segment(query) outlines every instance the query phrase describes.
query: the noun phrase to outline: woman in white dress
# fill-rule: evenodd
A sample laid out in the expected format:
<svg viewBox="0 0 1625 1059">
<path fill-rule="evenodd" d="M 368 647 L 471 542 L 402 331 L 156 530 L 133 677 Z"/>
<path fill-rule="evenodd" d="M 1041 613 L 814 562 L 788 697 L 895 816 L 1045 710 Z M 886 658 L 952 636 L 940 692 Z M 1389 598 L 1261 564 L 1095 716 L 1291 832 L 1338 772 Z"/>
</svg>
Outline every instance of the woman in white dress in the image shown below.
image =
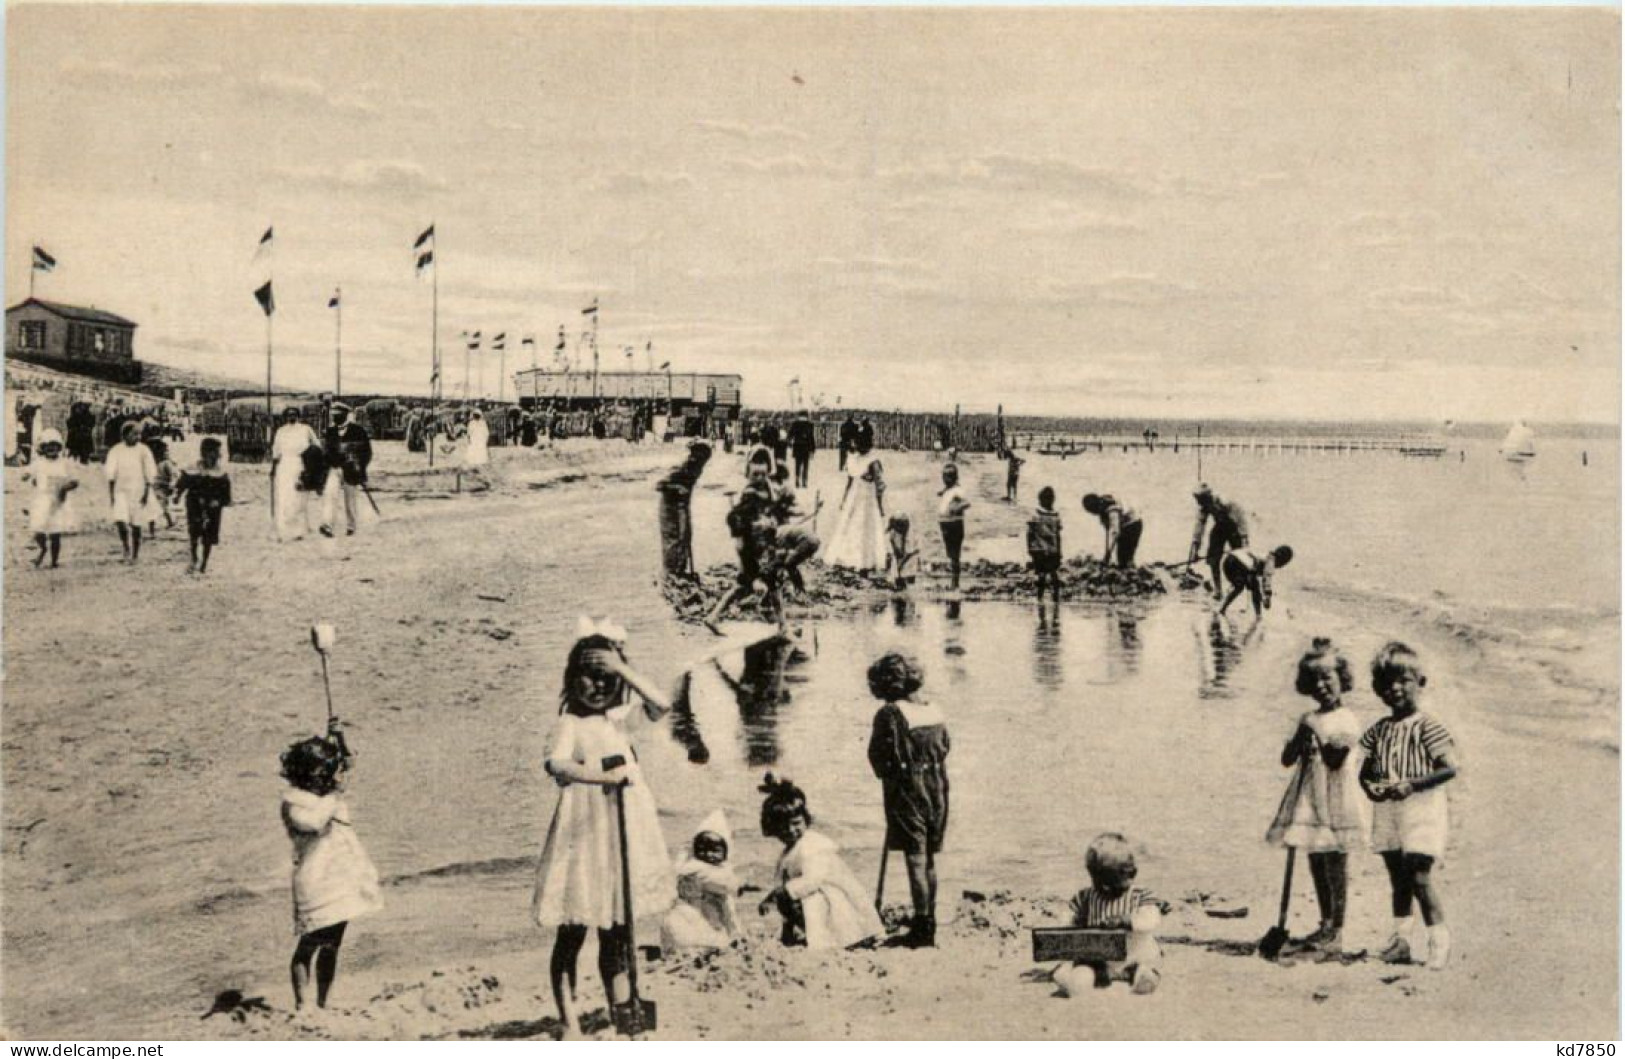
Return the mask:
<svg viewBox="0 0 1625 1059">
<path fill-rule="evenodd" d="M 110 449 L 104 463 L 104 475 L 108 486 L 111 514 L 121 541 L 124 562 L 131 563 L 139 560 L 142 526 L 163 516 L 153 491 L 157 476 L 157 467 L 150 448 L 140 442 L 140 427 L 131 420 L 123 425 L 121 443 Z"/>
<path fill-rule="evenodd" d="M 884 568 L 887 552 L 883 498 L 885 488 L 880 461 L 872 450 L 872 442 L 864 436 L 858 440 L 858 446 L 846 461 L 847 484 L 822 556 L 826 564 L 863 570 Z"/>
<path fill-rule="evenodd" d="M 311 531 L 308 515 L 309 494 L 301 489 L 301 476 L 304 470 L 304 453 L 312 446 L 320 446 L 321 442 L 312 427 L 300 420 L 297 409 L 289 408 L 284 411 L 282 425 L 278 427 L 272 443 L 272 486 L 274 491 L 276 532 L 278 541 L 298 540 Z"/>
<path fill-rule="evenodd" d="M 471 414 L 467 429 L 467 435 L 464 457 L 465 467 L 472 471 L 482 471 L 489 465 L 489 428 L 480 411 L 476 409 Z"/>
</svg>

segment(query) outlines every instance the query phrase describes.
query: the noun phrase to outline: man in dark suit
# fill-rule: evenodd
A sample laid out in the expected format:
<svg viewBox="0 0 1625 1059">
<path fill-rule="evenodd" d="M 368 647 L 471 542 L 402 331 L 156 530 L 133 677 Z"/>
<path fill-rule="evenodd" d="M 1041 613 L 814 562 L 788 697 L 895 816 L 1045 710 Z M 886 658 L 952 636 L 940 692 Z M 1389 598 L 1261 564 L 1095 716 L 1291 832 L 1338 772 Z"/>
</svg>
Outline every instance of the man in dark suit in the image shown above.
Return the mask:
<svg viewBox="0 0 1625 1059">
<path fill-rule="evenodd" d="M 323 497 L 323 522 L 320 533 L 328 537 L 333 537 L 338 497 L 342 493 L 348 536 L 357 532 L 358 495 L 367 482 L 367 473 L 372 457 L 370 437 L 365 428 L 350 419 L 351 411 L 348 405 L 335 402 L 330 409 L 331 424 L 325 434 L 323 444 L 324 454 L 329 471 Z"/>
<path fill-rule="evenodd" d="M 796 488 L 803 488 L 807 486 L 811 458 L 817 447 L 815 429 L 808 413 L 802 409 L 791 423 L 788 431 L 790 448 L 794 463 L 795 482 Z"/>
</svg>

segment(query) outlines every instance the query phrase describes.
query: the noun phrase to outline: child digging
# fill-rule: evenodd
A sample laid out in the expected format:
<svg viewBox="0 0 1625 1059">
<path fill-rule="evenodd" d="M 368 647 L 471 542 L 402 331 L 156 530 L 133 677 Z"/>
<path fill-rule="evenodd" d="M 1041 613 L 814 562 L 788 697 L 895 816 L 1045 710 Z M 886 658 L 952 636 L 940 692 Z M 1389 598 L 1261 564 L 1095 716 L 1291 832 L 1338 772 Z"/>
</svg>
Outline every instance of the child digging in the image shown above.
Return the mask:
<svg viewBox="0 0 1625 1059">
<path fill-rule="evenodd" d="M 781 942 L 788 946 L 805 946 L 811 949 L 845 948 L 875 937 L 884 929 L 876 911 L 867 902 L 862 886 L 841 858 L 838 845 L 823 834 L 811 831 L 813 819 L 802 791 L 791 782 L 778 780 L 770 772 L 759 789 L 766 795 L 761 812 L 762 834 L 780 841 L 785 848 L 775 871 L 775 887 L 757 906 L 762 915 L 776 908 L 783 919 Z"/>
<path fill-rule="evenodd" d="M 1072 927 L 1127 932 L 1125 959 L 1118 961 L 1082 961 L 1057 968 L 1053 977 L 1065 996 L 1076 997 L 1119 981 L 1128 982 L 1134 995 L 1152 994 L 1160 984 L 1161 951 L 1154 933 L 1160 927 L 1165 906 L 1147 889 L 1132 887 L 1138 873 L 1133 854 L 1124 835 L 1104 832 L 1091 843 L 1086 854 L 1086 867 L 1092 885 L 1076 894 L 1071 903 Z"/>
<path fill-rule="evenodd" d="M 314 965 L 317 1007 L 325 1008 L 337 968 L 339 952 L 349 920 L 381 909 L 378 875 L 351 826 L 348 810 L 341 796 L 352 759 L 337 718 L 329 721 L 327 736 L 310 738 L 290 746 L 281 756 L 282 774 L 291 786 L 283 795 L 281 816 L 293 849 L 294 864 L 292 881 L 296 934 L 300 936 L 289 967 L 296 1009 L 304 1009 Z"/>
<path fill-rule="evenodd" d="M 1392 885 L 1393 936 L 1381 955 L 1387 963 L 1409 963 L 1412 903 L 1419 904 L 1428 932 L 1427 967 L 1441 971 L 1449 962 L 1451 940 L 1440 895 L 1430 873 L 1447 845 L 1449 821 L 1447 795 L 1439 787 L 1461 775 L 1454 742 L 1445 725 L 1418 710 L 1420 694 L 1428 681 L 1416 653 L 1404 643 L 1390 642 L 1372 661 L 1372 687 L 1392 713 L 1376 722 L 1361 736 L 1360 747 L 1367 755 L 1359 776 L 1361 785 L 1373 802 L 1372 847 L 1381 854 Z"/>
<path fill-rule="evenodd" d="M 937 882 L 935 858 L 942 850 L 949 814 L 949 780 L 945 762 L 951 746 L 941 709 L 916 697 L 923 684 L 923 674 L 916 661 L 896 652 L 881 657 L 868 670 L 868 685 L 874 697 L 885 703 L 875 715 L 867 754 L 873 770 L 882 783 L 886 823 L 885 850 L 904 853 L 914 913 L 907 932 L 899 943 L 910 948 L 935 946 Z"/>
<path fill-rule="evenodd" d="M 186 510 L 191 561 L 190 573 L 201 576 L 206 573 L 211 552 L 219 543 L 224 509 L 232 504 L 230 477 L 220 464 L 222 446 L 218 438 L 204 438 L 200 445 L 200 462 L 195 468 L 182 473 L 175 488 L 175 496 L 184 496 Z"/>
<path fill-rule="evenodd" d="M 1366 806 L 1355 781 L 1357 770 L 1348 759 L 1362 732 L 1358 719 L 1343 704 L 1340 696 L 1354 688 L 1351 666 L 1329 639 L 1318 638 L 1299 662 L 1295 687 L 1298 693 L 1316 700 L 1317 709 L 1302 715 L 1280 758 L 1283 767 L 1297 767 L 1265 837 L 1270 843 L 1306 851 L 1320 911 L 1320 927 L 1301 942 L 1304 946 L 1332 952 L 1340 951 L 1347 904 L 1347 859 L 1349 850 L 1365 848 L 1368 828 Z"/>
</svg>

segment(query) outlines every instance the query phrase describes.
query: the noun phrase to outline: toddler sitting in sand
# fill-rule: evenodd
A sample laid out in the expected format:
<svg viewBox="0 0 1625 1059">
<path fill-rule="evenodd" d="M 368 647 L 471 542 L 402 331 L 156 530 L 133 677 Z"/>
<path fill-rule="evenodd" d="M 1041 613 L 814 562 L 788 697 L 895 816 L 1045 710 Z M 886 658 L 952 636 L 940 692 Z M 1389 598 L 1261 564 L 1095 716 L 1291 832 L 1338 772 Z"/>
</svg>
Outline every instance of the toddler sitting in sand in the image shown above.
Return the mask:
<svg viewBox="0 0 1625 1059">
<path fill-rule="evenodd" d="M 1135 995 L 1152 994 L 1159 986 L 1161 952 L 1154 933 L 1160 927 L 1165 906 L 1146 889 L 1132 886 L 1137 874 L 1134 856 L 1124 835 L 1104 832 L 1091 843 L 1086 853 L 1086 866 L 1092 885 L 1076 894 L 1071 903 L 1072 927 L 1123 931 L 1129 933 L 1124 960 L 1064 964 L 1055 970 L 1053 977 L 1065 996 L 1075 997 L 1097 988 L 1105 988 L 1115 981 L 1127 981 Z"/>
<path fill-rule="evenodd" d="M 776 907 L 783 918 L 782 943 L 817 949 L 846 948 L 880 934 L 884 928 L 861 885 L 842 859 L 837 845 L 828 837 L 810 830 L 813 820 L 802 791 L 791 782 L 778 780 L 769 772 L 761 789 L 766 796 L 762 809 L 761 828 L 764 834 L 782 841 L 785 847 L 775 872 L 775 887 L 758 906 L 762 915 Z"/>
<path fill-rule="evenodd" d="M 720 809 L 707 817 L 694 837 L 690 853 L 678 862 L 675 869 L 677 884 L 677 902 L 662 923 L 662 947 L 669 950 L 726 948 L 739 933 L 734 901 L 739 889 L 739 881 L 728 861 L 730 850 L 729 831 L 725 815 Z"/>
</svg>

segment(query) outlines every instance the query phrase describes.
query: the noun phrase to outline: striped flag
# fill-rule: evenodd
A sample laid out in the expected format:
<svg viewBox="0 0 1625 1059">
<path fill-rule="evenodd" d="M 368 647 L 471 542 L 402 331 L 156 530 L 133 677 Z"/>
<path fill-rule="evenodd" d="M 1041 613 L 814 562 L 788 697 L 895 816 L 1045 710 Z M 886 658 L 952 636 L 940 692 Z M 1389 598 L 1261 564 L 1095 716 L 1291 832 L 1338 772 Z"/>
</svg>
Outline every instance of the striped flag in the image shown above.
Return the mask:
<svg viewBox="0 0 1625 1059">
<path fill-rule="evenodd" d="M 413 245 L 413 250 L 420 250 L 428 245 L 432 248 L 432 244 L 435 232 L 435 227 L 432 222 L 417 238 Z M 267 232 L 267 238 L 269 238 L 269 232 Z"/>
<path fill-rule="evenodd" d="M 340 307 L 341 301 L 340 290 L 336 288 L 328 303 L 328 308 L 336 308 Z"/>
<path fill-rule="evenodd" d="M 434 259 L 434 248 L 435 226 L 432 222 L 417 238 L 412 247 L 415 257 L 415 273 L 420 277 L 425 270 L 432 266 Z"/>
<path fill-rule="evenodd" d="M 254 291 L 254 296 L 266 316 L 270 317 L 275 311 L 275 306 L 272 283 L 269 279 L 260 287 Z"/>
<path fill-rule="evenodd" d="M 434 254 L 432 249 L 417 254 L 415 269 L 417 274 L 420 275 L 428 268 L 432 266 L 434 259 Z"/>
<path fill-rule="evenodd" d="M 273 227 L 268 227 L 265 231 L 258 243 L 252 260 L 256 263 L 267 258 L 273 249 Z"/>
<path fill-rule="evenodd" d="M 476 331 L 468 335 L 468 348 L 473 351 L 479 350 L 481 345 L 481 331 Z"/>
<path fill-rule="evenodd" d="M 595 296 L 593 303 L 589 306 L 581 311 L 582 315 L 595 316 L 599 310 L 598 300 Z"/>
<path fill-rule="evenodd" d="M 492 349 L 495 351 L 501 351 L 505 349 L 505 332 L 496 335 L 492 341 Z"/>
<path fill-rule="evenodd" d="M 566 348 L 567 342 L 565 326 L 561 325 L 559 329 L 558 339 L 555 348 L 555 353 L 562 353 Z"/>
<path fill-rule="evenodd" d="M 34 245 L 32 249 L 32 269 L 41 272 L 51 272 L 56 266 L 56 259 L 40 246 Z"/>
<path fill-rule="evenodd" d="M 670 361 L 662 363 L 658 369 L 664 371 L 669 369 L 671 365 Z"/>
<path fill-rule="evenodd" d="M 534 337 L 526 335 L 522 340 L 521 345 L 524 346 L 535 346 L 535 341 Z"/>
</svg>

